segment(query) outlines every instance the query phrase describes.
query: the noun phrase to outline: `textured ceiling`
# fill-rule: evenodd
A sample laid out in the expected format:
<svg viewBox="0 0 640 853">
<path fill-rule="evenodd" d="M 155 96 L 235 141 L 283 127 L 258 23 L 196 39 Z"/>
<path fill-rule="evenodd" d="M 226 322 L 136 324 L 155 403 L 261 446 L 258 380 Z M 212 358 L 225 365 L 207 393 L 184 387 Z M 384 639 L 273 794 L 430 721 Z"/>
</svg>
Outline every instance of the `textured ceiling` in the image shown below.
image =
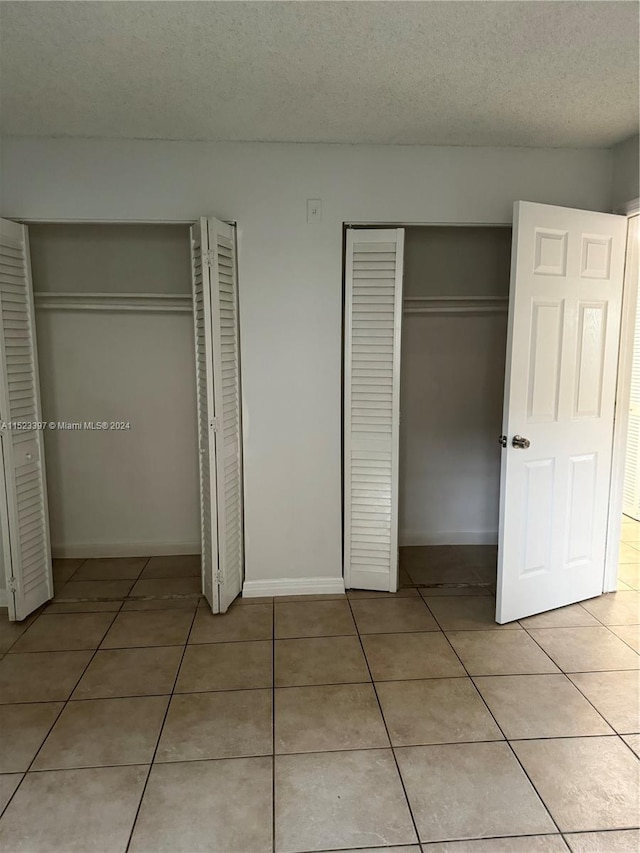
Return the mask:
<svg viewBox="0 0 640 853">
<path fill-rule="evenodd" d="M 353 142 L 464 145 L 607 147 L 638 131 L 638 4 L 630 0 L 602 2 L 481 2 L 157 2 L 57 2 L 22 2 L 0 2 L 2 131 L 7 134 L 183 139 Z"/>
</svg>

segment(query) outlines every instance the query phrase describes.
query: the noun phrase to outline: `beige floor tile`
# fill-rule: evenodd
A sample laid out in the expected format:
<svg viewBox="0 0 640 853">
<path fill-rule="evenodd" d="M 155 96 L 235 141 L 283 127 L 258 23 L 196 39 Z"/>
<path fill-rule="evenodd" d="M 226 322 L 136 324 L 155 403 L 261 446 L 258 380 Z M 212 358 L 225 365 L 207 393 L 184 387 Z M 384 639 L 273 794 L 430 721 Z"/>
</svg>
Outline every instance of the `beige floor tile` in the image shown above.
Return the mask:
<svg viewBox="0 0 640 853">
<path fill-rule="evenodd" d="M 640 832 L 635 829 L 629 830 L 602 832 L 569 834 L 564 837 L 573 853 L 637 853 L 640 848 Z"/>
<path fill-rule="evenodd" d="M 275 636 L 279 639 L 309 637 L 349 635 L 356 633 L 356 629 L 348 602 L 344 601 L 304 602 L 275 602 Z"/>
<path fill-rule="evenodd" d="M 492 596 L 492 591 L 488 586 L 470 585 L 463 585 L 459 586 L 451 585 L 440 585 L 436 586 L 427 586 L 419 588 L 419 593 L 427 602 L 433 598 L 460 596 Z"/>
<path fill-rule="evenodd" d="M 629 624 L 636 625 L 640 624 L 640 593 L 633 591 L 621 591 L 604 595 L 584 602 L 583 607 L 603 623 L 607 625 L 620 625 Z"/>
<path fill-rule="evenodd" d="M 373 843 L 378 845 L 409 844 L 417 841 L 406 801 L 391 750 L 375 750 L 332 752 L 277 756 L 275 762 L 276 837 L 275 850 L 279 853 L 360 847 Z"/>
<path fill-rule="evenodd" d="M 494 716 L 508 739 L 587 736 L 594 735 L 613 734 L 612 729 L 565 675 L 560 674 L 544 675 L 519 675 L 475 678 L 475 683 Z"/>
<path fill-rule="evenodd" d="M 374 681 L 398 680 L 461 676 L 465 675 L 464 670 L 443 634 L 439 632 L 427 632 L 423 633 L 375 634 L 362 636 L 362 641 L 367 659 Z"/>
<path fill-rule="evenodd" d="M 6 653 L 38 617 L 30 617 L 20 622 L 10 622 L 8 619 L 8 612 L 5 607 L 0 610 L 0 655 Z"/>
<path fill-rule="evenodd" d="M 403 747 L 395 750 L 420 838 L 422 842 L 523 834 L 541 834 L 557 830 L 531 784 L 506 743 L 470 743 L 431 746 Z"/>
<path fill-rule="evenodd" d="M 130 597 L 164 597 L 188 595 L 189 596 L 199 597 L 202 592 L 202 582 L 200 577 L 188 577 L 166 578 L 149 578 L 137 580 L 129 594 Z"/>
<path fill-rule="evenodd" d="M 218 643 L 187 646 L 176 686 L 176 692 L 181 693 L 264 688 L 273 687 L 273 650 L 271 641 L 257 641 L 240 643 Z"/>
<path fill-rule="evenodd" d="M 495 620 L 495 602 L 493 597 L 471 596 L 443 597 L 433 598 L 429 603 L 429 607 L 443 630 L 522 630 L 517 622 L 512 622 L 502 625 L 497 624 Z"/>
<path fill-rule="evenodd" d="M 601 623 L 592 615 L 586 611 L 582 605 L 578 603 L 552 610 L 519 620 L 521 625 L 526 628 L 553 628 L 576 627 L 598 627 Z"/>
<path fill-rule="evenodd" d="M 56 586 L 66 583 L 83 563 L 85 559 L 63 559 L 57 558 L 52 560 L 52 567 L 54 582 Z"/>
<path fill-rule="evenodd" d="M 566 832 L 629 828 L 637 825 L 640 790 L 637 760 L 620 739 L 616 736 L 522 741 L 513 742 L 513 748 L 561 831 Z"/>
<path fill-rule="evenodd" d="M 640 563 L 638 564 L 623 564 L 619 567 L 618 578 L 620 580 L 632 588 L 638 590 L 640 587 Z"/>
<path fill-rule="evenodd" d="M 627 542 L 623 541 L 620 546 L 619 555 L 619 564 L 636 564 L 640 562 L 640 550 Z"/>
<path fill-rule="evenodd" d="M 435 620 L 422 599 L 418 596 L 392 599 L 372 599 L 354 600 L 351 605 L 358 630 L 361 634 L 433 631 L 439 630 Z"/>
<path fill-rule="evenodd" d="M 276 689 L 275 694 L 275 750 L 277 754 L 377 748 L 389 746 L 389 741 L 372 684 L 346 684 Z"/>
<path fill-rule="evenodd" d="M 11 648 L 11 653 L 61 651 L 68 651 L 88 649 L 97 649 L 114 619 L 114 613 L 77 613 L 64 615 L 45 615 L 38 618 Z"/>
<path fill-rule="evenodd" d="M 622 737 L 623 741 L 629 746 L 636 755 L 640 758 L 640 734 L 623 735 Z"/>
<path fill-rule="evenodd" d="M 476 741 L 501 740 L 503 736 L 469 678 L 454 678 L 450 679 L 437 679 L 381 682 L 375 685 L 393 746 L 399 746 Z"/>
<path fill-rule="evenodd" d="M 420 853 L 420 845 L 401 845 L 403 846 L 383 847 L 376 847 L 358 848 L 356 853 Z M 336 850 L 332 851 L 325 851 L 325 853 L 344 853 L 344 851 L 339 851 Z"/>
<path fill-rule="evenodd" d="M 46 606 L 42 613 L 45 615 L 61 615 L 77 613 L 105 613 L 109 612 L 114 613 L 118 612 L 122 606 L 122 602 L 118 600 L 112 600 L 110 601 L 95 601 L 63 602 L 59 603 L 55 601 Z"/>
<path fill-rule="evenodd" d="M 531 635 L 564 672 L 593 672 L 603 670 L 614 670 L 637 669 L 640 664 L 640 656 L 605 627 L 586 627 L 580 628 L 536 629 L 530 631 Z"/>
<path fill-rule="evenodd" d="M 188 597 L 147 599 L 127 599 L 122 604 L 122 612 L 160 610 L 188 610 L 193 614 L 198 606 L 201 599 L 195 596 Z"/>
<path fill-rule="evenodd" d="M 629 584 L 618 578 L 616 585 L 616 589 L 619 591 L 631 591 L 634 589 Z"/>
<path fill-rule="evenodd" d="M 97 558 L 85 560 L 72 577 L 72 581 L 126 580 L 134 580 L 138 578 L 147 561 L 146 557 L 126 557 L 122 558 Z"/>
<path fill-rule="evenodd" d="M 623 625 L 619 626 L 610 626 L 610 630 L 618 637 L 637 652 L 640 653 L 640 626 L 636 625 Z"/>
<path fill-rule="evenodd" d="M 133 585 L 134 580 L 112 580 L 78 581 L 71 580 L 55 591 L 55 603 L 63 602 L 94 599 L 121 600 L 125 598 Z"/>
<path fill-rule="evenodd" d="M 58 652 L 10 654 L 0 660 L 0 704 L 35 702 L 65 701 L 70 695 L 92 656 L 93 651 L 73 651 L 69 652 Z"/>
<path fill-rule="evenodd" d="M 195 554 L 193 555 L 184 555 L 162 556 L 151 557 L 144 568 L 140 577 L 141 579 L 154 578 L 166 578 L 195 577 L 200 578 L 201 574 L 201 555 Z"/>
<path fill-rule="evenodd" d="M 448 637 L 470 675 L 488 675 L 529 674 L 557 672 L 557 667 L 549 658 L 524 631 L 469 631 L 465 632 L 448 632 Z"/>
<path fill-rule="evenodd" d="M 278 603 L 287 602 L 305 602 L 307 603 L 317 601 L 347 601 L 346 593 L 336 593 L 332 594 L 328 593 L 326 594 L 297 594 L 277 596 L 276 599 Z M 246 604 L 257 599 L 243 599 Z M 242 601 L 241 597 L 237 600 L 238 604 Z M 275 600 L 272 596 L 271 601 Z"/>
<path fill-rule="evenodd" d="M 168 703 L 169 697 L 144 697 L 109 699 L 70 702 L 65 707 L 36 758 L 33 766 L 34 770 L 64 769 L 129 764 L 147 764 L 151 762 Z"/>
<path fill-rule="evenodd" d="M 571 680 L 618 733 L 640 733 L 640 674 L 636 671 L 611 671 L 609 672 L 580 673 L 569 675 Z"/>
<path fill-rule="evenodd" d="M 272 690 L 242 690 L 238 691 L 173 695 L 156 755 L 156 761 L 163 762 L 267 755 L 272 753 Z"/>
<path fill-rule="evenodd" d="M 408 588 L 400 588 L 396 593 L 392 593 L 370 590 L 362 590 L 350 589 L 346 592 L 348 599 L 362 599 L 377 598 L 383 600 L 394 600 L 398 598 L 416 598 L 419 594 L 418 588 L 410 587 Z"/>
<path fill-rule="evenodd" d="M 275 642 L 275 685 L 279 687 L 365 682 L 371 680 L 358 637 L 343 637 L 311 638 L 289 640 L 279 640 Z"/>
<path fill-rule="evenodd" d="M 0 773 L 14 773 L 26 771 L 63 707 L 63 702 L 44 703 L 0 705 Z"/>
<path fill-rule="evenodd" d="M 23 773 L 13 773 L 11 774 L 0 774 L 0 815 L 6 807 L 23 777 Z"/>
<path fill-rule="evenodd" d="M 226 853 L 272 853 L 272 759 L 264 757 L 154 765 L 131 840 L 130 853 L 212 853 L 217 850 Z"/>
<path fill-rule="evenodd" d="M 559 834 L 550 835 L 527 836 L 485 839 L 477 839 L 461 841 L 438 842 L 421 846 L 423 853 L 568 853 L 569 849 Z"/>
<path fill-rule="evenodd" d="M 199 607 L 196 617 L 189 643 L 207 643 L 258 640 L 270 640 L 273 635 L 273 609 L 271 604 L 248 606 L 232 606 L 227 613 L 214 615 L 207 609 Z"/>
<path fill-rule="evenodd" d="M 233 601 L 233 607 L 248 605 L 267 604 L 273 604 L 274 598 L 273 596 L 244 596 L 240 595 Z M 209 608 L 208 602 L 204 599 L 200 601 L 200 606 L 204 606 L 205 608 Z"/>
<path fill-rule="evenodd" d="M 170 694 L 174 685 L 183 650 L 180 646 L 133 648 L 102 650 L 97 652 L 72 695 L 73 699 L 91 699 Z"/>
<path fill-rule="evenodd" d="M 90 850 L 101 853 L 121 853 L 126 849 L 147 774 L 148 767 L 130 766 L 57 771 L 27 774 L 0 822 L 0 849 L 13 853 L 86 853 Z"/>
<path fill-rule="evenodd" d="M 176 610 L 165 610 L 161 611 L 119 613 L 113 623 L 102 644 L 101 648 L 111 648 L 180 645 L 186 643 L 189 632 L 193 619 L 193 615 L 190 611 Z"/>
</svg>

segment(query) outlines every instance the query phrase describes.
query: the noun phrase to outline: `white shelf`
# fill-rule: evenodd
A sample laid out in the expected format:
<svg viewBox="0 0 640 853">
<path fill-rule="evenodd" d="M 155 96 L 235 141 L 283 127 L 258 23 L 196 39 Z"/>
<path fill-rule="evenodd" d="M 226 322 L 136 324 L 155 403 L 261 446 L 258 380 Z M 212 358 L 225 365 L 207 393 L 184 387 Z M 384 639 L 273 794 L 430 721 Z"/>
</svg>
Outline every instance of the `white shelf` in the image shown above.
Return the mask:
<svg viewBox="0 0 640 853">
<path fill-rule="evenodd" d="M 35 307 L 39 310 L 74 311 L 143 312 L 166 312 L 171 313 L 192 312 L 193 308 L 192 294 L 140 294 L 118 293 L 90 293 L 34 292 Z"/>
<path fill-rule="evenodd" d="M 495 314 L 506 313 L 508 309 L 508 299 L 493 297 L 488 298 L 482 297 L 405 297 L 403 301 L 403 313 L 408 314 L 470 315 L 477 314 Z"/>
</svg>

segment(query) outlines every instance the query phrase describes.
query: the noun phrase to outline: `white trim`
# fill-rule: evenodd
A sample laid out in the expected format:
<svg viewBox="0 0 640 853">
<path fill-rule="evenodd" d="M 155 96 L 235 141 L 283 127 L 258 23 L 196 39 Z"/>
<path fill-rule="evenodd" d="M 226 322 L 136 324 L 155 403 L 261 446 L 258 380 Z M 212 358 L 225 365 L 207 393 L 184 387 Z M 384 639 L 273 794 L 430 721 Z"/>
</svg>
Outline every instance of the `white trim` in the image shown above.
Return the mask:
<svg viewBox="0 0 640 853">
<path fill-rule="evenodd" d="M 8 608 L 8 593 L 7 589 L 0 589 L 0 608 Z"/>
<path fill-rule="evenodd" d="M 489 298 L 481 297 L 454 297 L 450 298 L 438 297 L 405 297 L 403 301 L 403 314 L 437 314 L 442 315 L 463 314 L 461 315 L 508 313 L 508 299 L 493 297 Z"/>
<path fill-rule="evenodd" d="M 497 528 L 493 530 L 475 531 L 461 531 L 430 533 L 419 531 L 401 530 L 399 534 L 399 547 L 458 545 L 497 545 L 498 539 L 498 533 Z"/>
<path fill-rule="evenodd" d="M 145 312 L 166 312 L 175 313 L 180 312 L 191 313 L 193 309 L 193 298 L 191 294 L 142 294 L 120 293 L 80 293 L 58 292 L 54 293 L 36 292 L 34 296 L 36 310 L 76 311 Z"/>
<path fill-rule="evenodd" d="M 328 578 L 318 577 L 311 578 L 282 578 L 251 581 L 245 581 L 243 585 L 242 596 L 246 598 L 268 596 L 331 594 L 345 593 L 345 586 L 343 577 Z"/>
<path fill-rule="evenodd" d="M 101 557 L 114 557 L 167 556 L 199 554 L 201 549 L 200 542 L 154 542 L 104 543 L 52 544 L 52 554 L 53 558 L 83 559 Z"/>
<path fill-rule="evenodd" d="M 629 226 L 626 249 L 620 340 L 615 411 L 609 505 L 603 586 L 603 592 L 614 592 L 617 588 L 619 550 L 622 520 L 622 512 L 630 397 L 631 379 L 633 360 L 636 316 L 638 296 L 638 284 L 637 275 L 631 275 L 630 253 L 635 252 L 637 257 L 640 250 Z"/>
<path fill-rule="evenodd" d="M 633 199 L 628 201 L 615 210 L 614 213 L 625 215 L 629 217 L 637 215 L 640 211 L 640 197 Z"/>
</svg>

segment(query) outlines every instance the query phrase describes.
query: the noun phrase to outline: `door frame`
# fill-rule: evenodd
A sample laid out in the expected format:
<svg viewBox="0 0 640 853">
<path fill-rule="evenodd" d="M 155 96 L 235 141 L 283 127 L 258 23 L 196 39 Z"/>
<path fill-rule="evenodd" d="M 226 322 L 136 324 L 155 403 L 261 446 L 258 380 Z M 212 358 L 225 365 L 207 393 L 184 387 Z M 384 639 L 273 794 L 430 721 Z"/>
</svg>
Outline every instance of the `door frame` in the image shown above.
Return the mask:
<svg viewBox="0 0 640 853">
<path fill-rule="evenodd" d="M 609 494 L 605 557 L 602 593 L 611 592 L 617 590 L 619 548 L 622 520 L 622 494 L 623 490 L 629 403 L 636 312 L 638 308 L 638 281 L 629 281 L 628 264 L 629 236 L 627 231 L 627 239 L 622 297 L 621 322 L 613 431 L 612 439 L 613 445 Z M 341 484 L 341 498 L 343 569 L 344 576 L 344 360 L 346 233 L 349 228 L 360 229 L 430 227 L 513 227 L 513 220 L 506 222 L 476 222 L 354 221 L 343 221 L 342 260 L 342 325 L 341 416 L 342 471 Z M 613 212 L 627 217 L 627 229 L 631 218 L 640 215 L 640 199 L 634 199 L 621 208 Z"/>
</svg>

